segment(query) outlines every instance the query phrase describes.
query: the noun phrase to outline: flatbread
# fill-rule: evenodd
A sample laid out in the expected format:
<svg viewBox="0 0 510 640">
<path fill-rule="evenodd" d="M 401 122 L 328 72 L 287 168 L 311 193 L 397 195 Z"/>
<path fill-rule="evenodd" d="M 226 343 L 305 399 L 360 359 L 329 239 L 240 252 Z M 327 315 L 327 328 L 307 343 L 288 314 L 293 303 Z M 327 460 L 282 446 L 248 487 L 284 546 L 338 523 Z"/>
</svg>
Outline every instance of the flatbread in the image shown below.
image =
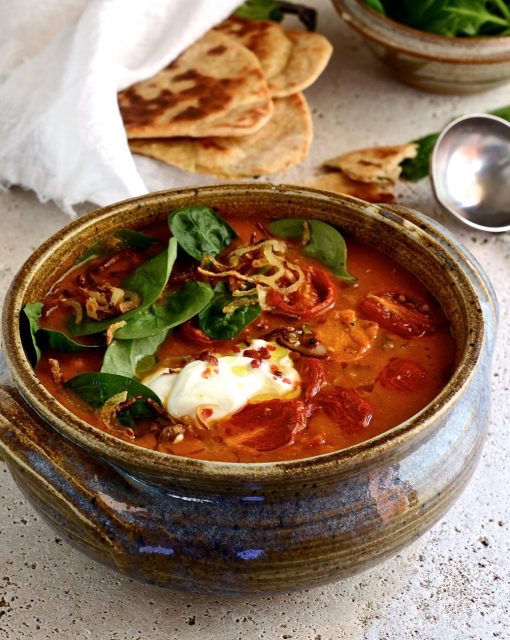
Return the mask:
<svg viewBox="0 0 510 640">
<path fill-rule="evenodd" d="M 328 168 L 341 170 L 344 174 L 353 180 L 370 183 L 382 180 L 390 180 L 395 181 L 399 178 L 401 171 L 401 163 L 406 159 L 415 157 L 418 149 L 418 144 L 411 143 L 406 145 L 396 146 L 387 146 L 364 149 L 341 155 L 326 162 L 324 166 Z"/>
<path fill-rule="evenodd" d="M 176 136 L 235 136 L 253 133 L 263 126 L 271 116 L 273 108 L 267 85 L 258 60 L 251 51 L 225 34 L 214 31 L 210 31 L 192 45 L 176 60 L 153 77 L 130 87 L 119 94 L 119 106 L 129 138 L 138 138 Z"/>
<path fill-rule="evenodd" d="M 396 186 L 395 182 L 389 180 L 371 183 L 356 181 L 352 180 L 346 175 L 339 171 L 332 171 L 307 182 L 307 186 L 352 196 L 356 197 L 369 202 L 380 203 L 391 203 L 395 202 L 395 190 Z"/>
<path fill-rule="evenodd" d="M 250 20 L 237 17 L 231 17 L 214 28 L 235 39 L 254 53 L 258 59 L 266 79 L 270 79 L 283 71 L 289 59 L 293 45 L 279 24 L 270 20 Z"/>
<path fill-rule="evenodd" d="M 323 36 L 317 33 L 297 30 L 285 30 L 285 34 L 293 44 L 287 64 L 281 72 L 268 80 L 269 89 L 272 97 L 284 97 L 302 91 L 314 83 L 325 68 L 332 54 L 333 48 L 329 41 Z"/>
<path fill-rule="evenodd" d="M 147 140 L 131 140 L 130 145 L 133 152 L 153 157 L 191 172 L 203 173 L 232 178 L 249 177 L 276 173 L 287 169 L 303 160 L 306 156 L 313 137 L 312 119 L 305 98 L 301 93 L 282 99 L 275 99 L 274 104 L 274 113 L 268 124 L 255 133 L 248 136 L 238 137 L 183 138 Z"/>
</svg>

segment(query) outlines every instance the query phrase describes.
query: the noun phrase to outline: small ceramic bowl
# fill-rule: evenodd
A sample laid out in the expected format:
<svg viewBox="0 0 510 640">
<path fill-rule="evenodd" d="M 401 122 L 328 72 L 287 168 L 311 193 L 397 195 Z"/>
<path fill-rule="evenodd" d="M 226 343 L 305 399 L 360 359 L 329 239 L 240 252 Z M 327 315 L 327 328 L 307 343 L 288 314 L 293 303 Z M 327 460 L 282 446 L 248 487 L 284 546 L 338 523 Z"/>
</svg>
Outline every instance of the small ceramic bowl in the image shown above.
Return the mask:
<svg viewBox="0 0 510 640">
<path fill-rule="evenodd" d="M 368 45 L 377 58 L 387 65 L 402 81 L 427 91 L 450 94 L 468 94 L 488 90 L 510 81 L 510 37 L 446 37 L 413 29 L 389 19 L 375 11 L 359 0 L 333 0 L 333 4 L 346 23 L 364 37 Z"/>
<path fill-rule="evenodd" d="M 17 275 L 6 298 L 2 326 L 5 357 L 12 379 L 0 386 L 0 451 L 20 488 L 45 519 L 66 539 L 93 558 L 133 577 L 161 585 L 202 593 L 239 594 L 303 588 L 331 581 L 356 572 L 392 554 L 424 532 L 442 516 L 466 484 L 479 457 L 488 419 L 490 364 L 496 320 L 495 302 L 491 287 L 474 259 L 444 230 L 421 214 L 397 207 L 377 206 L 352 198 L 304 188 L 259 184 L 218 186 L 162 192 L 119 203 L 89 214 L 68 226 L 39 247 Z M 406 265 L 438 297 L 451 323 L 458 347 L 454 375 L 436 399 L 411 419 L 369 441 L 344 450 L 305 459 L 275 463 L 236 464 L 193 460 L 146 450 L 113 437 L 90 426 L 61 406 L 38 381 L 22 349 L 18 321 L 23 305 L 41 298 L 48 286 L 90 241 L 119 227 L 145 224 L 177 207 L 192 204 L 216 207 L 220 214 L 280 217 L 297 216 L 326 220 Z"/>
</svg>

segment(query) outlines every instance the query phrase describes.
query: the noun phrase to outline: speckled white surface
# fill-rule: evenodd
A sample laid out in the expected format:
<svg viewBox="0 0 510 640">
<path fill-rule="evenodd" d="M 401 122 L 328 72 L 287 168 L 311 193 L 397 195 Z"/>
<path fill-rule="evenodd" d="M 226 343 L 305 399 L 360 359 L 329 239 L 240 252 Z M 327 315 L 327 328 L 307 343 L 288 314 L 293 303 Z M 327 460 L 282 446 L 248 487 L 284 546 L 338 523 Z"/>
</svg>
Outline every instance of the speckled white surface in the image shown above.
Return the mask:
<svg viewBox="0 0 510 640">
<path fill-rule="evenodd" d="M 93 563 L 58 538 L 33 512 L 0 462 L 0 638 L 10 640 L 58 638 L 108 640 L 268 639 L 275 640 L 409 640 L 477 640 L 510 638 L 510 284 L 510 235 L 493 236 L 464 229 L 443 217 L 434 204 L 427 180 L 401 193 L 400 202 L 424 211 L 447 225 L 475 255 L 488 273 L 500 298 L 501 318 L 492 379 L 493 406 L 491 425 L 482 460 L 467 490 L 446 516 L 419 541 L 393 559 L 352 579 L 309 591 L 237 600 L 223 600 L 179 594 L 135 583 Z M 460 98 L 429 95 L 399 84 L 369 55 L 357 36 L 345 29 L 326 0 L 316 1 L 320 14 L 319 29 L 335 43 L 335 55 L 326 73 L 307 94 L 314 114 L 316 133 L 311 155 L 304 164 L 280 179 L 290 181 L 310 176 L 323 160 L 348 150 L 370 145 L 402 143 L 441 127 L 452 116 L 472 111 L 484 111 L 510 103 L 510 86 L 480 95 Z M 53 206 L 39 204 L 31 194 L 16 190 L 0 196 L 0 298 L 19 265 L 41 241 L 69 220 Z"/>
</svg>

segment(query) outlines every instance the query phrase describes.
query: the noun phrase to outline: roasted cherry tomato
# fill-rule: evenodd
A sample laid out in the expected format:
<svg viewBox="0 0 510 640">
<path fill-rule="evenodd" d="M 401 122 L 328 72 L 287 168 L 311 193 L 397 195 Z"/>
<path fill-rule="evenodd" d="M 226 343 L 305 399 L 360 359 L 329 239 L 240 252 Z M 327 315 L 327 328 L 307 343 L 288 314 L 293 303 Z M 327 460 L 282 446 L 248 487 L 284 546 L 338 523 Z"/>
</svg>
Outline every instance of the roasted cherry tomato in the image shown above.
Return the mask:
<svg viewBox="0 0 510 640">
<path fill-rule="evenodd" d="M 307 401 L 311 400 L 320 390 L 326 379 L 326 370 L 323 362 L 317 358 L 307 357 L 302 357 L 294 363 L 300 375 L 304 393 L 304 399 Z"/>
<path fill-rule="evenodd" d="M 413 392 L 418 390 L 427 378 L 427 372 L 423 367 L 414 361 L 397 358 L 393 358 L 384 368 L 378 377 L 378 382 L 384 387 L 388 389 L 403 392 Z"/>
<path fill-rule="evenodd" d="M 307 423 L 305 403 L 297 400 L 286 400 L 274 399 L 267 401 L 250 404 L 230 418 L 228 422 L 221 426 L 224 436 L 225 443 L 229 446 L 240 446 L 249 447 L 258 451 L 270 451 L 292 442 L 294 435 L 305 428 Z"/>
<path fill-rule="evenodd" d="M 360 310 L 365 317 L 376 322 L 385 329 L 403 337 L 421 337 L 435 332 L 435 322 L 430 313 L 428 305 L 411 296 L 400 292 L 390 291 L 392 292 L 371 293 L 360 302 Z"/>
<path fill-rule="evenodd" d="M 183 339 L 197 345 L 205 347 L 212 347 L 217 342 L 208 336 L 199 328 L 194 325 L 191 321 L 184 322 L 179 328 L 180 332 Z"/>
<path fill-rule="evenodd" d="M 324 389 L 315 396 L 313 403 L 313 413 L 322 410 L 343 429 L 350 431 L 368 427 L 374 415 L 374 409 L 372 405 L 358 394 L 354 389 L 339 387 L 332 387 Z"/>
<path fill-rule="evenodd" d="M 285 297 L 273 289 L 267 294 L 267 302 L 272 308 L 273 312 L 304 320 L 315 318 L 323 314 L 332 308 L 335 304 L 334 295 L 334 288 L 332 280 L 326 270 L 313 266 L 306 270 L 306 281 L 297 292 Z"/>
</svg>

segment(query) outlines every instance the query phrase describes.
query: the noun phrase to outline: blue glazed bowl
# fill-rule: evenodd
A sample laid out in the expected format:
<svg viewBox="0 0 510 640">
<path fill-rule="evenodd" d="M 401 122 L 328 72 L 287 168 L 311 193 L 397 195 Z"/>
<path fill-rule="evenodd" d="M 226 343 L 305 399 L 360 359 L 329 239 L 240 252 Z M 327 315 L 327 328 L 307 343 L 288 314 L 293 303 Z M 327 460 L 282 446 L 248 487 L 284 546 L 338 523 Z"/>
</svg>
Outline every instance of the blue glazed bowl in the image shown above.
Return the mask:
<svg viewBox="0 0 510 640">
<path fill-rule="evenodd" d="M 260 184 L 208 187 L 152 194 L 96 211 L 66 227 L 39 248 L 16 276 L 6 299 L 3 320 L 3 341 L 8 372 L 0 389 L 0 450 L 19 487 L 38 511 L 61 536 L 94 559 L 138 579 L 188 591 L 215 594 L 242 594 L 304 588 L 338 579 L 377 563 L 419 536 L 441 517 L 466 485 L 479 457 L 487 426 L 490 365 L 496 319 L 495 299 L 490 284 L 472 257 L 443 228 L 420 214 L 399 207 L 377 206 L 356 199 L 303 188 Z M 452 325 L 458 347 L 455 372 L 443 391 L 416 416 L 378 437 L 345 450 L 301 460 L 276 463 L 235 464 L 192 460 L 146 450 L 115 438 L 83 422 L 60 405 L 37 380 L 22 348 L 18 326 L 22 305 L 40 298 L 60 270 L 92 239 L 117 227 L 144 224 L 176 207 L 192 203 L 217 207 L 219 212 L 250 216 L 297 216 L 324 219 L 388 254 L 414 272 L 440 301 Z"/>
</svg>

